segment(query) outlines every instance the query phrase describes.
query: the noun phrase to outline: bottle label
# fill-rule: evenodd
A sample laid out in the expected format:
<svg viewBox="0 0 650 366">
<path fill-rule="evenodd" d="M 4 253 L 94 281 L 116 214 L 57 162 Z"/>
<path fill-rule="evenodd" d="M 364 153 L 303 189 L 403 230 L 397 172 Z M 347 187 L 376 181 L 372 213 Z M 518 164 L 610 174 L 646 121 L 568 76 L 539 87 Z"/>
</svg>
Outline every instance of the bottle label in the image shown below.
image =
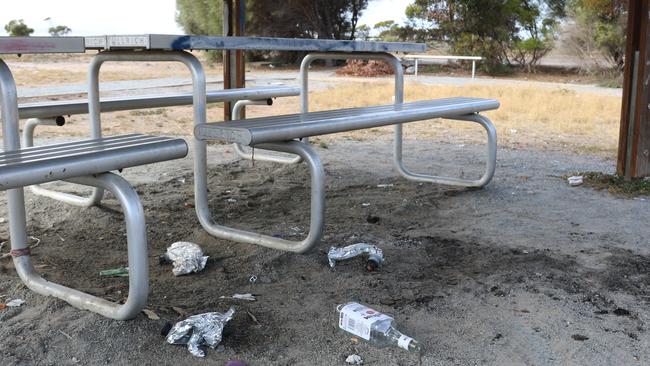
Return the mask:
<svg viewBox="0 0 650 366">
<path fill-rule="evenodd" d="M 339 327 L 344 330 L 353 334 L 366 340 L 370 340 L 371 331 L 375 323 L 387 320 L 392 320 L 393 318 L 387 315 L 383 314 L 363 305 L 356 303 L 350 303 L 342 308 L 339 315 Z"/>
<path fill-rule="evenodd" d="M 405 335 L 401 335 L 398 340 L 398 347 L 402 348 L 406 350 L 409 350 L 409 347 L 408 347 L 410 343 L 413 339 L 412 338 Z"/>
</svg>

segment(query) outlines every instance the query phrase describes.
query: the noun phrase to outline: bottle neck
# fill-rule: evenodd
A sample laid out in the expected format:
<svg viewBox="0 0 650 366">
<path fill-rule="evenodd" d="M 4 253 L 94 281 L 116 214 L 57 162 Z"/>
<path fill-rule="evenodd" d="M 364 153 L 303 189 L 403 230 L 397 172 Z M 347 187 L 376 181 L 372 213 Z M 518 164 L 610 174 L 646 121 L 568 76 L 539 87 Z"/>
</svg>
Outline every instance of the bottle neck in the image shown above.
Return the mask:
<svg viewBox="0 0 650 366">
<path fill-rule="evenodd" d="M 396 344 L 401 348 L 410 351 L 415 351 L 413 352 L 419 351 L 420 348 L 417 341 L 405 335 L 393 327 L 392 326 L 383 334 L 392 344 Z"/>
</svg>

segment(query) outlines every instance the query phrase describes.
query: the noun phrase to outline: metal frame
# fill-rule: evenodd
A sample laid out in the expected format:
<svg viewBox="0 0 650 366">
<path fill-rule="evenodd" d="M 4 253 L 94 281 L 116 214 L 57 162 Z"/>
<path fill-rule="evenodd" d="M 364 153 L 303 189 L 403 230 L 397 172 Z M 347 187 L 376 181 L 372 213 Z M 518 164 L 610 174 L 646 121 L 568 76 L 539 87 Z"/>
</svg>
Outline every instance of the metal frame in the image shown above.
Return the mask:
<svg viewBox="0 0 650 366">
<path fill-rule="evenodd" d="M 272 144 L 260 144 L 260 148 L 274 151 L 290 153 L 298 155 L 309 164 L 312 179 L 311 196 L 312 194 L 310 232 L 303 241 L 291 241 L 216 224 L 213 220 L 209 210 L 207 183 L 207 145 L 205 141 L 200 141 L 195 137 L 193 141 L 194 152 L 195 208 L 199 220 L 204 229 L 212 235 L 220 238 L 265 246 L 271 248 L 303 253 L 310 249 L 320 240 L 322 233 L 324 210 L 324 171 L 318 155 L 308 145 L 297 142 L 292 142 Z M 198 59 L 191 54 L 183 51 L 142 51 L 138 52 L 122 51 L 107 51 L 98 53 L 91 62 L 89 69 L 89 111 L 92 130 L 93 134 L 100 134 L 101 130 L 98 77 L 100 66 L 107 61 L 136 61 L 163 62 L 167 61 L 180 62 L 186 65 L 192 74 L 194 123 L 195 127 L 207 123 L 206 110 L 206 84 L 204 71 Z"/>
<path fill-rule="evenodd" d="M 66 120 L 60 115 L 88 113 L 89 109 L 87 101 L 66 101 L 58 103 L 32 103 L 18 106 L 20 116 L 26 115 L 32 117 L 27 120 L 23 132 L 23 146 L 28 147 L 33 146 L 33 139 L 35 128 L 40 125 L 63 126 Z M 192 103 L 192 94 L 171 94 L 140 97 L 116 98 L 109 98 L 100 101 L 100 109 L 104 111 L 112 111 L 180 105 L 188 105 Z M 242 97 L 267 99 L 273 97 L 299 95 L 297 88 L 264 87 L 252 89 L 231 89 L 227 91 L 216 91 L 206 92 L 206 103 L 215 102 L 222 102 L 226 100 L 235 100 Z M 96 196 L 100 192 L 95 192 L 90 197 L 86 197 L 60 192 L 42 187 L 37 184 L 29 187 L 35 194 L 61 201 L 65 203 L 82 207 L 89 207 L 100 203 L 101 197 Z M 261 154 L 261 158 L 263 159 L 265 154 Z"/>
<path fill-rule="evenodd" d="M 478 123 L 486 130 L 487 136 L 488 154 L 485 174 L 478 180 L 468 180 L 456 178 L 427 175 L 410 172 L 405 166 L 403 160 L 403 130 L 401 124 L 396 124 L 394 132 L 394 166 L 401 176 L 409 180 L 415 181 L 467 187 L 483 187 L 492 179 L 496 164 L 496 132 L 492 123 L 485 117 L 477 114 L 476 116 L 457 117 L 450 117 L 446 119 L 471 121 Z M 301 89 L 301 111 L 305 114 L 308 110 L 308 70 L 311 63 L 316 60 L 339 59 L 372 59 L 383 60 L 391 66 L 395 74 L 395 104 L 403 103 L 404 95 L 404 81 L 402 65 L 399 58 L 389 53 L 356 53 L 312 53 L 305 56 L 300 66 Z"/>
<path fill-rule="evenodd" d="M 300 156 L 309 166 L 311 177 L 310 229 L 306 238 L 301 241 L 293 241 L 217 224 L 211 217 L 208 206 L 207 191 L 205 187 L 205 180 L 201 180 L 195 191 L 195 201 L 197 214 L 204 229 L 210 234 L 219 238 L 264 246 L 269 248 L 301 253 L 305 253 L 316 245 L 320 240 L 322 236 L 325 206 L 325 175 L 322 163 L 316 152 L 307 144 L 296 141 L 288 141 L 288 142 L 260 144 L 255 146 L 266 150 L 295 154 Z M 200 176 L 205 178 L 205 171 L 195 172 L 195 180 Z M 195 136 L 195 143 L 201 142 L 205 146 L 205 141 L 199 141 Z"/>
<path fill-rule="evenodd" d="M 469 187 L 474 187 L 478 188 L 483 187 L 489 183 L 493 177 L 496 165 L 496 156 L 497 144 L 496 129 L 490 120 L 484 116 L 476 113 L 474 114 L 452 117 L 446 117 L 446 119 L 474 122 L 480 125 L 486 130 L 487 140 L 487 155 L 485 171 L 482 177 L 477 180 L 472 180 L 415 173 L 408 170 L 403 163 L 402 152 L 402 139 L 395 139 L 395 147 L 394 164 L 401 176 L 412 181 L 441 184 L 454 186 Z"/>
<path fill-rule="evenodd" d="M 17 273 L 28 288 L 40 294 L 57 297 L 79 308 L 90 310 L 110 318 L 122 320 L 134 318 L 145 305 L 148 294 L 148 262 L 146 242 L 146 230 L 142 206 L 134 189 L 122 178 L 111 173 L 103 173 L 93 177 L 89 176 L 70 179 L 74 183 L 99 187 L 112 191 L 123 207 L 127 231 L 128 260 L 130 272 L 128 297 L 126 303 L 121 305 L 45 280 L 36 272 L 30 260 L 27 232 L 24 192 L 22 188 L 7 189 L 10 240 L 13 260 Z M 0 58 L 0 80 L 1 110 L 4 150 L 8 152 L 20 150 L 17 96 L 15 83 L 10 70 Z"/>
<path fill-rule="evenodd" d="M 282 155 L 274 153 L 269 153 L 262 149 L 258 149 L 261 151 L 256 151 L 252 150 L 248 153 L 242 145 L 238 143 L 233 143 L 236 152 L 240 157 L 251 160 L 267 161 L 272 162 L 288 164 L 295 164 L 302 161 L 302 157 L 298 155 L 294 156 L 286 155 Z M 239 100 L 233 107 L 232 116 L 233 114 L 233 120 L 241 120 L 241 109 L 248 105 L 272 105 L 272 99 L 265 100 L 267 101 L 259 100 Z M 306 142 L 306 139 L 300 141 Z"/>
</svg>

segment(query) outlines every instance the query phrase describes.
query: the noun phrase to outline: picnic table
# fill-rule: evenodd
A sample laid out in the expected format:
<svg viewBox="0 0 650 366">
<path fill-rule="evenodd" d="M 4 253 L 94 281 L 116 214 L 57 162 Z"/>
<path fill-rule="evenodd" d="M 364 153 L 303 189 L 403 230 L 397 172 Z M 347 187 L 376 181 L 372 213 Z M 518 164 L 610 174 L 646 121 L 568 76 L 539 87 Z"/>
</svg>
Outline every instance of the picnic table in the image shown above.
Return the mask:
<svg viewBox="0 0 650 366">
<path fill-rule="evenodd" d="M 18 121 L 20 117 L 15 81 L 7 64 L 0 58 L 0 103 L 4 150 L 0 155 L 0 187 L 7 192 L 11 254 L 19 276 L 29 288 L 40 294 L 57 297 L 79 308 L 90 310 L 115 319 L 128 319 L 133 317 L 144 307 L 148 293 L 148 263 L 143 209 L 136 192 L 123 178 L 109 171 L 183 157 L 187 154 L 187 145 L 180 139 L 138 135 L 129 135 L 103 138 L 101 132 L 101 115 L 102 103 L 99 97 L 99 71 L 102 64 L 109 61 L 125 62 L 140 61 L 180 62 L 186 65 L 191 73 L 193 86 L 192 101 L 195 127 L 206 124 L 206 81 L 201 62 L 187 50 L 240 50 L 315 51 L 324 52 L 311 57 L 309 63 L 317 58 L 352 58 L 353 54 L 361 58 L 395 58 L 387 52 L 423 52 L 426 46 L 420 44 L 404 43 L 284 39 L 260 37 L 223 37 L 156 35 L 131 35 L 127 36 L 65 37 L 0 37 L 0 54 L 83 53 L 87 50 L 102 50 L 92 58 L 89 70 L 88 109 L 91 127 L 91 139 L 70 143 L 21 148 Z M 105 189 L 112 191 L 123 207 L 127 229 L 129 275 L 129 295 L 125 304 L 116 304 L 88 294 L 47 281 L 36 272 L 30 261 L 23 187 L 57 180 L 62 180 L 94 187 L 93 195 L 84 203 L 98 204 Z M 195 138 L 193 142 L 196 211 L 202 224 L 208 232 L 236 240 L 266 245 L 263 240 L 250 240 L 248 233 L 235 229 L 224 231 L 214 225 L 208 211 L 207 182 L 207 153 L 206 142 Z M 396 101 L 402 101 L 403 95 L 402 67 L 396 69 Z M 302 110 L 307 111 L 307 71 L 303 68 Z M 114 101 L 112 110 L 117 110 L 123 101 Z M 47 113 L 48 107 L 34 106 L 43 113 Z M 62 106 L 49 106 L 51 111 Z M 69 105 L 64 108 L 83 108 Z"/>
</svg>

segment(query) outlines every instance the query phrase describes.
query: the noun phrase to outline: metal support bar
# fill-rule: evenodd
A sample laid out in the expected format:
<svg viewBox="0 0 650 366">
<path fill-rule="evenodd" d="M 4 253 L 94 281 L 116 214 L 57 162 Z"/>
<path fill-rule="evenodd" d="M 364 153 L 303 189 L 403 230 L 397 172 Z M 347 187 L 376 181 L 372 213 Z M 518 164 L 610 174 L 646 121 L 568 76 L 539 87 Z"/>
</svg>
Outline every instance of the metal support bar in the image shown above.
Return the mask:
<svg viewBox="0 0 650 366">
<path fill-rule="evenodd" d="M 472 60 L 472 79 L 475 79 L 476 63 L 476 61 L 474 60 Z"/>
<path fill-rule="evenodd" d="M 154 51 L 128 52 L 110 51 L 112 52 L 102 52 L 96 55 L 91 62 L 89 76 L 90 83 L 89 98 L 89 110 L 93 129 L 100 130 L 101 126 L 99 104 L 99 89 L 98 78 L 100 65 L 106 61 L 147 61 L 152 62 L 159 61 L 163 62 L 167 61 L 180 62 L 187 66 L 192 76 L 193 92 L 193 109 L 194 127 L 207 123 L 206 106 L 206 79 L 202 65 L 196 57 L 189 53 L 181 51 L 167 52 Z M 207 191 L 207 145 L 205 141 L 200 141 L 195 136 L 193 140 L 194 156 L 194 179 L 195 209 L 200 221 L 206 230 L 211 222 L 209 213 Z M 209 218 L 204 225 L 203 217 Z"/>
<path fill-rule="evenodd" d="M 234 148 L 238 155 L 245 159 L 274 162 L 278 163 L 291 164 L 299 163 L 302 159 L 300 156 L 286 156 L 275 153 L 269 153 L 264 151 L 264 149 L 258 149 L 261 151 L 253 152 L 254 151 L 247 152 L 242 145 L 238 143 L 234 143 Z M 233 120 L 240 120 L 240 110 L 247 105 L 272 105 L 272 99 L 268 99 L 266 100 L 241 100 L 235 103 L 233 110 Z"/>
<path fill-rule="evenodd" d="M 149 61 L 151 62 L 162 61 L 180 62 L 186 64 L 192 73 L 194 79 L 195 72 L 201 74 L 203 78 L 202 97 L 201 101 L 197 101 L 197 84 L 194 85 L 194 92 L 193 101 L 195 112 L 197 108 L 197 102 L 202 104 L 205 111 L 206 96 L 205 79 L 201 65 L 194 57 L 183 51 L 167 52 L 154 51 L 140 52 L 116 51 L 108 51 L 106 52 L 101 52 L 94 56 L 89 65 L 88 82 L 89 86 L 88 97 L 88 106 L 91 129 L 91 138 L 101 138 L 101 106 L 99 98 L 99 73 L 102 64 L 107 61 Z M 70 197 L 64 193 L 60 194 L 57 192 L 45 192 L 45 195 L 72 204 L 84 206 L 92 206 L 100 203 L 103 196 L 103 191 L 99 188 L 94 188 L 90 197 L 86 198 L 74 196 Z M 201 70 L 197 72 L 197 67 Z"/>
<path fill-rule="evenodd" d="M 399 173 L 405 178 L 413 181 L 442 184 L 466 187 L 482 187 L 488 184 L 491 180 L 494 174 L 496 165 L 496 156 L 497 144 L 496 129 L 488 118 L 479 114 L 464 115 L 466 116 L 448 117 L 447 119 L 468 121 L 477 123 L 483 127 L 486 131 L 487 137 L 487 155 L 485 172 L 481 178 L 477 180 L 471 180 L 427 175 L 410 172 L 404 165 L 402 157 L 402 141 L 396 139 L 395 144 L 395 165 Z"/>
<path fill-rule="evenodd" d="M 342 60 L 355 59 L 368 60 L 372 59 L 377 60 L 383 60 L 391 66 L 395 74 L 395 103 L 403 103 L 403 89 L 404 91 L 403 70 L 400 60 L 392 54 L 383 52 L 379 53 L 358 53 L 352 52 L 350 53 L 312 53 L 305 56 L 301 62 L 300 71 L 301 97 L 301 112 L 306 114 L 309 110 L 308 97 L 308 73 L 311 63 L 316 60 Z M 399 129 L 399 137 L 397 128 L 395 131 L 395 139 L 401 139 L 401 129 Z M 305 138 L 300 140 L 306 143 L 309 139 Z"/>
<path fill-rule="evenodd" d="M 196 192 L 196 208 L 199 220 L 206 231 L 214 236 L 224 239 L 259 245 L 271 248 L 299 253 L 305 253 L 319 242 L 322 235 L 325 205 L 325 187 L 323 166 L 318 155 L 309 145 L 296 141 L 291 141 L 284 143 L 275 143 L 261 144 L 256 147 L 268 150 L 290 153 L 298 155 L 308 164 L 311 175 L 311 190 L 310 229 L 306 238 L 301 241 L 293 241 L 220 225 L 214 222 L 209 211 L 206 186 Z"/>
<path fill-rule="evenodd" d="M 116 175 L 106 173 L 95 177 L 78 178 L 75 183 L 101 186 L 113 192 L 123 207 L 126 219 L 129 265 L 131 271 L 129 281 L 129 297 L 124 305 L 114 303 L 44 280 L 35 270 L 31 263 L 29 254 L 12 257 L 17 272 L 26 286 L 37 293 L 54 296 L 82 309 L 87 309 L 115 319 L 128 319 L 134 317 L 145 306 L 148 293 L 148 262 L 146 243 L 146 233 L 143 210 L 136 193 L 128 183 Z M 0 60 L 0 96 L 4 151 L 15 151 L 20 149 L 18 126 L 18 109 L 16 88 L 12 74 L 4 61 Z M 9 229 L 12 252 L 28 252 L 27 228 L 23 188 L 7 189 L 9 221 Z"/>
<path fill-rule="evenodd" d="M 114 303 L 98 297 L 45 280 L 36 272 L 30 261 L 30 255 L 13 256 L 14 264 L 20 277 L 28 288 L 40 294 L 59 298 L 78 308 L 95 312 L 106 317 L 118 320 L 125 320 L 133 318 L 145 307 L 148 294 L 148 262 L 146 229 L 143 209 L 137 194 L 127 181 L 114 173 L 104 173 L 94 176 L 89 176 L 70 179 L 68 181 L 79 184 L 102 188 L 111 191 L 119 201 L 124 213 L 126 226 L 128 255 L 129 279 L 129 291 L 127 300 L 124 304 Z M 20 212 L 9 211 L 10 223 L 24 221 L 24 210 Z M 16 243 L 12 232 L 12 250 L 27 248 L 27 242 Z M 26 227 L 22 227 L 20 231 L 26 231 Z"/>
<path fill-rule="evenodd" d="M 52 190 L 42 187 L 39 185 L 33 185 L 29 187 L 33 193 L 50 198 L 69 204 L 82 207 L 89 207 L 96 204 L 94 196 L 86 197 L 76 195 Z M 42 119 L 38 118 L 29 118 L 26 122 L 23 129 L 23 147 L 32 147 L 35 128 L 40 125 L 55 126 L 63 126 L 65 123 L 65 118 L 61 116 L 57 116 L 59 117 Z"/>
</svg>

